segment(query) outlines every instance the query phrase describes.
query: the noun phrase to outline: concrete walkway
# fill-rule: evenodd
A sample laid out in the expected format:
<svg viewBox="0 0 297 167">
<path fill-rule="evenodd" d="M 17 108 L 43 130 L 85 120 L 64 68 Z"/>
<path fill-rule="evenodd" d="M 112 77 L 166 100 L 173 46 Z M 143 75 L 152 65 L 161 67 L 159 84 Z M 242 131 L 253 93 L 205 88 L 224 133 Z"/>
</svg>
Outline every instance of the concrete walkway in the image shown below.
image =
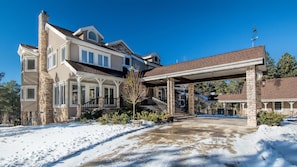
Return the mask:
<svg viewBox="0 0 297 167">
<path fill-rule="evenodd" d="M 127 142 L 122 142 L 125 144 L 120 144 L 115 148 L 109 151 L 104 155 L 101 156 L 84 166 L 168 166 L 198 166 L 210 165 L 227 166 L 236 166 L 236 160 L 230 160 L 230 163 L 220 160 L 221 158 L 217 152 L 217 157 L 213 157 L 214 153 L 213 150 L 219 150 L 221 149 L 235 155 L 236 151 L 232 146 L 232 142 L 237 137 L 257 131 L 256 128 L 252 128 L 246 127 L 246 119 L 208 118 L 199 118 L 195 118 L 158 126 L 141 134 L 130 136 L 127 140 L 131 141 L 128 145 Z M 212 153 L 212 157 L 210 157 L 210 153 Z"/>
</svg>

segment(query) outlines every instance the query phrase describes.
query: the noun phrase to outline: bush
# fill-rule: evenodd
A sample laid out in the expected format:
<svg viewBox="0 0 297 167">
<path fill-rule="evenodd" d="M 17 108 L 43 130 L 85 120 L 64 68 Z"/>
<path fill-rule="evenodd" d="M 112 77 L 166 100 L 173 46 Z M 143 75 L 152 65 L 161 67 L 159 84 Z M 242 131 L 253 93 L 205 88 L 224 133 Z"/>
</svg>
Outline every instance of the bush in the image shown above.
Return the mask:
<svg viewBox="0 0 297 167">
<path fill-rule="evenodd" d="M 119 114 L 119 112 L 114 112 L 116 113 L 102 114 L 104 115 L 96 120 L 102 124 L 127 124 L 129 122 L 130 118 L 126 113 Z"/>
<path fill-rule="evenodd" d="M 267 124 L 265 125 L 274 126 L 279 126 L 282 121 L 283 121 L 284 116 L 285 115 L 274 112 L 259 112 L 257 116 L 257 121 L 258 125 Z"/>
<path fill-rule="evenodd" d="M 87 123 L 87 118 L 84 118 L 80 119 L 80 122 L 85 123 Z"/>
<path fill-rule="evenodd" d="M 159 123 L 164 122 L 165 118 L 165 113 L 161 112 L 161 113 L 154 112 L 144 111 L 140 112 L 142 113 L 137 113 L 136 115 L 136 119 L 141 120 L 151 121 L 155 123 Z"/>
<path fill-rule="evenodd" d="M 85 118 L 89 120 L 90 119 L 99 119 L 97 118 L 102 117 L 103 110 L 93 109 L 95 110 L 83 112 L 81 116 L 82 119 Z"/>
</svg>

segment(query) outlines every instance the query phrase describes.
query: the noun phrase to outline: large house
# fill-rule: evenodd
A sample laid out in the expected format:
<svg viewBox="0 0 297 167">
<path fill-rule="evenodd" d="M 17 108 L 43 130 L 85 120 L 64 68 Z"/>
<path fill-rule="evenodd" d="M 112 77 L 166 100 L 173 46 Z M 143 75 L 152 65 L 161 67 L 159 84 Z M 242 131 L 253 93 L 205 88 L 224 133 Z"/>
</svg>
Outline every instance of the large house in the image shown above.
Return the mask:
<svg viewBox="0 0 297 167">
<path fill-rule="evenodd" d="M 297 111 L 297 77 L 291 77 L 287 78 L 280 78 L 270 79 L 262 81 L 261 90 L 261 99 L 262 107 L 261 111 L 276 112 L 291 116 L 292 115 L 296 115 Z M 229 104 L 235 104 L 235 103 L 239 104 L 240 112 L 241 115 L 246 116 L 247 114 L 247 101 L 246 97 L 247 91 L 246 84 L 244 84 L 241 94 L 226 94 L 218 96 L 218 102 L 222 102 L 227 109 Z"/>
<path fill-rule="evenodd" d="M 124 75 L 132 66 L 141 71 L 151 69 L 160 66 L 160 57 L 155 53 L 143 56 L 138 55 L 122 40 L 110 42 L 103 42 L 104 36 L 93 26 L 89 26 L 80 28 L 74 32 L 49 23 L 48 16 L 43 10 L 38 17 L 38 45 L 37 47 L 24 44 L 20 44 L 18 50 L 20 57 L 22 70 L 21 77 L 21 117 L 23 125 L 32 125 L 62 122 L 67 121 L 69 118 L 78 116 L 85 105 L 92 105 L 101 108 L 115 108 L 120 107 L 120 86 L 123 81 Z"/>
</svg>

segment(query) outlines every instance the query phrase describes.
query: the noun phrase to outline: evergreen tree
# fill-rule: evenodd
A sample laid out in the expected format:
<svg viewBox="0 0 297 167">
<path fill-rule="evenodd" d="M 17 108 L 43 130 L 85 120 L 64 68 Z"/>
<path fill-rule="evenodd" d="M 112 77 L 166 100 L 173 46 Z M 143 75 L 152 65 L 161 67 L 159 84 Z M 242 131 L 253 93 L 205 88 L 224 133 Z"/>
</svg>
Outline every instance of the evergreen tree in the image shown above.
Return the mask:
<svg viewBox="0 0 297 167">
<path fill-rule="evenodd" d="M 234 80 L 230 80 L 228 85 L 227 90 L 226 92 L 230 94 L 240 94 L 242 90 L 243 86 L 245 82 L 245 80 L 243 79 L 232 79 Z"/>
<path fill-rule="evenodd" d="M 297 63 L 295 57 L 294 57 L 288 53 L 285 53 L 280 59 L 277 64 L 277 69 L 276 73 L 277 77 L 283 78 L 284 77 L 292 77 L 297 76 Z"/>
<path fill-rule="evenodd" d="M 5 124 L 8 123 L 13 123 L 11 122 L 15 121 L 20 118 L 20 95 L 19 97 L 20 89 L 20 85 L 17 84 L 16 81 L 11 81 L 0 85 L 2 86 L 1 87 L 0 96 L 0 113 L 2 118 L 1 122 Z"/>
<path fill-rule="evenodd" d="M 270 56 L 268 52 L 266 52 L 266 63 L 267 71 L 267 75 L 265 75 L 264 74 L 263 79 L 271 79 L 275 78 L 276 74 L 276 68 L 274 59 L 271 57 Z"/>
</svg>

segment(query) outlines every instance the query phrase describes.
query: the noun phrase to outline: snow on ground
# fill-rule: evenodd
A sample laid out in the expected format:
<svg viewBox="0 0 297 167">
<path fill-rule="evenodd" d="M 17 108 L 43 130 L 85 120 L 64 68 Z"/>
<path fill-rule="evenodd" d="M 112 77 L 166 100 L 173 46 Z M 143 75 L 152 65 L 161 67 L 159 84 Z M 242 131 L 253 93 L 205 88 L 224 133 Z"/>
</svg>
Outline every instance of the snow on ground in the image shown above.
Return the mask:
<svg viewBox="0 0 297 167">
<path fill-rule="evenodd" d="M 173 145 L 169 147 L 155 147 L 152 145 L 146 145 L 139 147 L 139 141 L 131 139 L 136 135 L 141 135 L 159 126 L 151 128 L 139 127 L 134 127 L 130 125 L 101 125 L 97 123 L 86 124 L 76 123 L 40 126 L 36 126 L 0 127 L 0 166 L 80 166 L 100 156 L 108 161 L 108 155 L 113 155 L 121 153 L 125 153 L 132 157 L 135 156 L 135 163 L 130 159 L 116 162 L 116 166 L 136 165 L 140 160 L 146 166 L 173 166 L 180 157 L 185 161 L 181 164 L 192 166 L 206 162 L 215 166 L 223 166 L 222 161 L 226 164 L 236 164 L 236 166 L 258 166 L 262 167 L 271 166 L 279 167 L 288 166 L 297 166 L 297 161 L 296 157 L 297 151 L 297 123 L 285 121 L 282 126 L 276 127 L 270 127 L 265 125 L 261 125 L 256 132 L 245 135 L 236 135 L 232 143 L 234 152 L 230 152 L 227 148 L 216 148 L 209 150 L 208 155 L 203 155 L 199 156 L 199 152 L 186 149 L 181 150 L 187 154 L 174 154 L 176 150 L 180 151 L 179 145 Z M 206 140 L 200 140 L 201 144 L 220 143 L 225 143 L 224 139 L 219 140 L 215 137 L 210 137 Z M 135 149 L 140 148 L 141 149 L 136 151 L 143 154 L 129 154 L 131 148 Z M 162 125 L 161 129 L 165 129 L 170 128 L 171 124 L 166 125 Z M 220 154 L 220 160 L 215 156 Z M 193 147 L 189 144 L 188 148 Z M 196 137 L 198 142 L 199 136 Z"/>
<path fill-rule="evenodd" d="M 28 126 L 6 127 L 0 127 L 0 166 L 50 166 L 54 163 L 71 157 L 71 156 L 84 151 L 88 151 L 91 148 L 113 139 L 126 133 L 135 131 L 144 127 L 134 127 L 130 125 L 101 125 L 97 123 L 83 124 L 78 122 L 76 123 L 63 124 L 40 126 Z"/>
</svg>

